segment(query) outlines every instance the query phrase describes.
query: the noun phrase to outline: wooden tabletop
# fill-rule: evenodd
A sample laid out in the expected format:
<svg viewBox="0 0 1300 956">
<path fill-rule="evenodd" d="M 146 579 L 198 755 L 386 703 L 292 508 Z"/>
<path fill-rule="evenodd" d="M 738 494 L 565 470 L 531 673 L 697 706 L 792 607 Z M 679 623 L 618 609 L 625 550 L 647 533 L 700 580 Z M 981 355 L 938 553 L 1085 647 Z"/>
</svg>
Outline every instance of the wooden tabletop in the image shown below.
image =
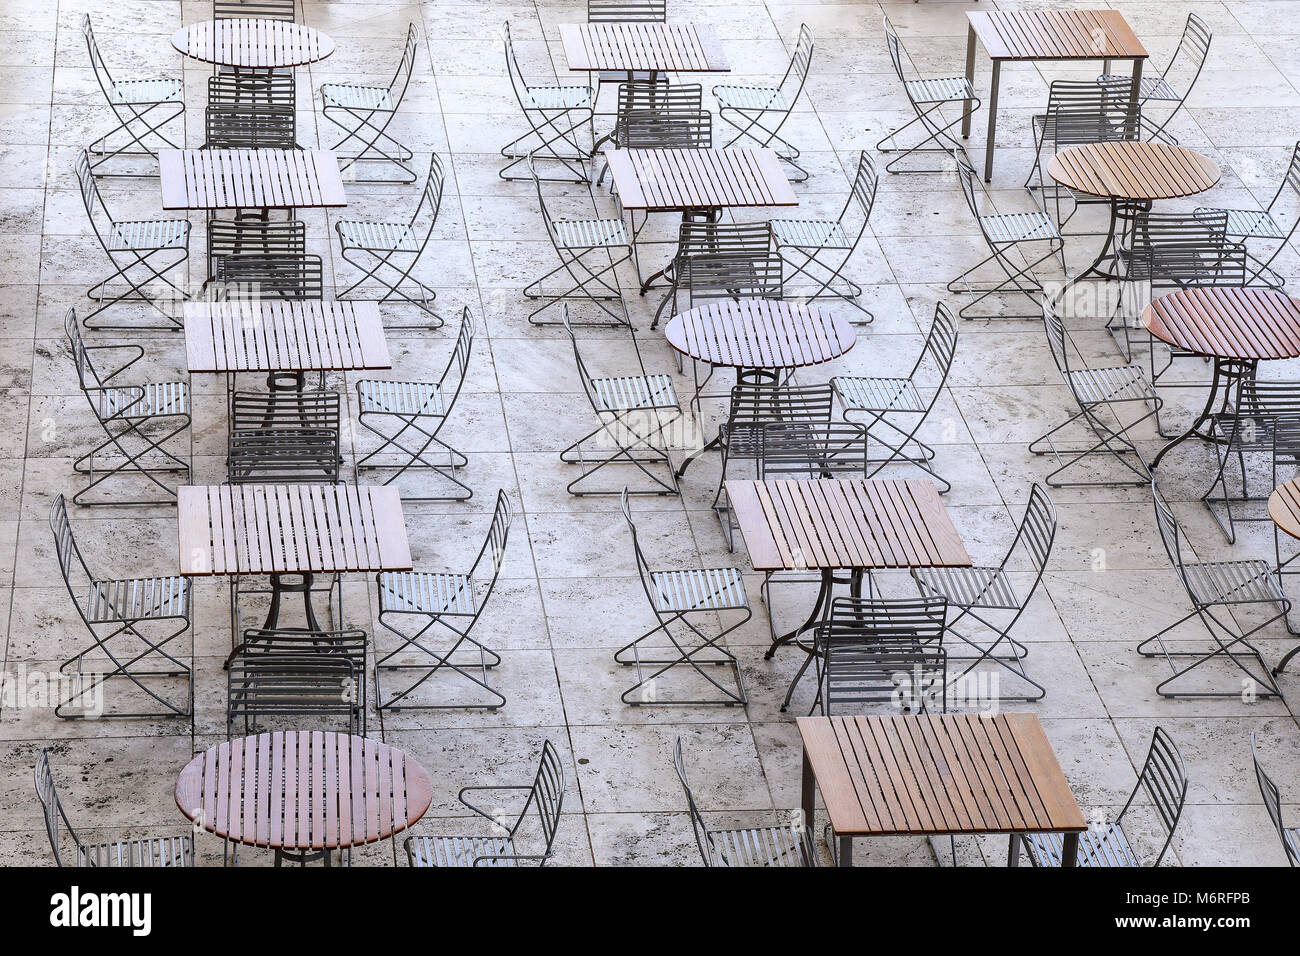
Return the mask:
<svg viewBox="0 0 1300 956">
<path fill-rule="evenodd" d="M 1294 538 L 1300 539 L 1300 477 L 1286 482 L 1275 489 L 1268 500 L 1268 513 L 1275 524 L 1281 531 Z"/>
<path fill-rule="evenodd" d="M 682 354 L 715 366 L 742 368 L 796 368 L 830 361 L 851 349 L 856 342 L 856 332 L 847 321 L 802 302 L 746 299 L 713 302 L 673 316 L 664 329 L 669 345 Z"/>
<path fill-rule="evenodd" d="M 1013 713 L 984 717 L 972 714 L 938 714 L 838 717 L 801 717 L 797 720 L 806 758 L 810 763 L 836 835 L 858 836 L 1057 832 L 1082 832 L 1087 826 L 1036 715 Z"/>
<path fill-rule="evenodd" d="M 1024 10 L 1020 11 L 975 11 L 967 14 L 970 25 L 992 60 L 1055 60 L 1146 59 L 1149 55 L 1121 14 L 1114 10 Z"/>
<path fill-rule="evenodd" d="M 285 731 L 235 739 L 212 746 L 185 766 L 175 784 L 175 801 L 183 814 L 208 832 L 246 845 L 306 852 L 350 847 L 376 842 L 413 825 L 425 814 L 432 799 L 432 783 L 425 769 L 403 751 L 373 739 L 321 731 Z"/>
<path fill-rule="evenodd" d="M 301 66 L 324 59 L 334 53 L 335 43 L 330 37 L 310 27 L 298 23 L 260 18 L 233 18 L 197 22 L 176 31 L 171 38 L 172 46 L 183 55 L 206 62 L 238 68 L 263 69 Z"/>
<path fill-rule="evenodd" d="M 927 479 L 741 480 L 727 480 L 726 489 L 755 571 L 818 569 L 871 569 L 970 566 L 972 562 L 932 481 Z"/>
<path fill-rule="evenodd" d="M 561 40 L 570 71 L 640 71 L 689 73 L 728 72 L 730 68 L 713 27 L 707 24 L 671 23 L 604 22 L 600 23 L 564 24 L 559 25 Z"/>
<path fill-rule="evenodd" d="M 383 486 L 325 485 L 221 485 L 213 486 L 181 486 L 178 496 L 179 562 L 181 575 L 198 576 L 285 573 L 332 573 L 412 570 L 412 564 L 400 498 L 396 488 Z"/>
<path fill-rule="evenodd" d="M 775 152 L 769 149 L 736 148 L 717 150 L 693 149 L 608 149 L 605 153 L 622 208 L 650 211 L 672 211 L 715 208 L 735 208 L 798 205 L 798 200 Z"/>
<path fill-rule="evenodd" d="M 1179 290 L 1156 299 L 1145 308 L 1141 317 L 1143 325 L 1160 340 L 1199 355 L 1229 359 L 1258 360 L 1300 358 L 1300 300 L 1275 291 L 1255 288 L 1218 287 L 1214 288 Z"/>
<path fill-rule="evenodd" d="M 1220 178 L 1220 169 L 1207 157 L 1187 148 L 1158 142 L 1119 141 L 1094 143 L 1070 147 L 1055 154 L 1048 162 L 1047 173 L 1055 181 L 1075 191 L 1111 199 L 1150 200 L 1176 198 L 1197 194 L 1214 186 Z"/>
<path fill-rule="evenodd" d="M 347 205 L 338 160 L 333 152 L 319 150 L 249 149 L 159 150 L 162 207 L 169 210 L 333 208 Z"/>
<path fill-rule="evenodd" d="M 184 325 L 187 365 L 190 373 L 337 371 L 391 369 L 392 363 L 377 302 L 259 300 L 255 301 L 193 302 L 184 303 Z"/>
</svg>

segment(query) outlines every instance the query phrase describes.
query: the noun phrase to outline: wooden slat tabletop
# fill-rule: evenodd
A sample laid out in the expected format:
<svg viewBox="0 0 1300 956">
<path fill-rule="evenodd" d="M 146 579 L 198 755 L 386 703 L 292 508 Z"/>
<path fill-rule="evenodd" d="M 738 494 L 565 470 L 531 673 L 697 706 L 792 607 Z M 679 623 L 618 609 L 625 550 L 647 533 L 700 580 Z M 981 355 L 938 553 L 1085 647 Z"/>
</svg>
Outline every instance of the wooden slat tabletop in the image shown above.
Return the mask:
<svg viewBox="0 0 1300 956">
<path fill-rule="evenodd" d="M 1156 337 L 1169 344 L 1203 356 L 1247 360 L 1274 360 L 1300 357 L 1300 300 L 1276 291 L 1255 288 L 1218 287 L 1214 288 L 1179 290 L 1156 299 L 1145 308 L 1141 317 L 1143 325 Z"/>
<path fill-rule="evenodd" d="M 966 713 L 911 715 L 798 718 L 798 729 L 836 836 L 916 835 L 1084 831 L 1086 824 L 1036 716 L 1029 714 L 999 714 L 988 718 Z"/>
<path fill-rule="evenodd" d="M 425 813 L 432 799 L 431 779 L 423 767 L 401 750 L 373 739 L 325 731 L 283 731 L 230 740 L 210 747 L 183 768 L 175 784 L 175 800 L 182 813 L 206 831 L 246 845 L 306 852 L 358 846 L 384 839 L 415 824 Z"/>
<path fill-rule="evenodd" d="M 971 566 L 972 562 L 932 481 L 925 479 L 793 479 L 776 480 L 727 480 L 726 489 L 755 571 L 819 569 L 870 569 Z"/>
<path fill-rule="evenodd" d="M 971 26 L 992 60 L 1055 60 L 1146 59 L 1149 55 L 1121 14 L 1114 10 L 1023 10 L 1019 11 L 974 11 L 967 14 Z"/>
<path fill-rule="evenodd" d="M 216 486 L 182 486 L 178 493 L 179 573 L 188 576 L 230 576 L 248 574 L 370 572 L 413 569 L 400 498 L 396 489 L 388 486 L 321 485 L 220 485 Z"/>
<path fill-rule="evenodd" d="M 1213 187 L 1221 176 L 1218 166 L 1207 157 L 1187 148 L 1158 142 L 1119 141 L 1086 144 L 1067 148 L 1055 154 L 1048 162 L 1047 173 L 1055 181 L 1075 191 L 1110 199 L 1149 200 L 1176 198 L 1197 194 Z"/>
<path fill-rule="evenodd" d="M 741 299 L 715 302 L 675 315 L 664 329 L 669 345 L 682 354 L 715 366 L 742 368 L 794 368 L 823 363 L 844 354 L 855 345 L 856 334 L 849 322 L 811 305 L 783 300 Z"/>
<path fill-rule="evenodd" d="M 1268 503 L 1268 513 L 1277 527 L 1291 537 L 1300 539 L 1300 478 L 1294 478 L 1277 487 L 1270 496 Z"/>
<path fill-rule="evenodd" d="M 606 22 L 602 23 L 562 24 L 558 27 L 569 71 L 642 71 L 690 73 L 726 72 L 730 70 L 714 28 L 709 24 L 675 23 Z"/>
<path fill-rule="evenodd" d="M 331 208 L 346 206 L 347 202 L 337 157 L 333 152 L 323 150 L 247 149 L 165 149 L 159 151 L 162 206 L 168 210 Z"/>
<path fill-rule="evenodd" d="M 677 211 L 693 209 L 795 206 L 798 200 L 775 152 L 767 148 L 701 149 L 610 149 L 605 152 L 622 208 L 650 211 Z"/>
<path fill-rule="evenodd" d="M 206 62 L 230 67 L 254 69 L 286 68 L 306 65 L 326 58 L 334 52 L 335 44 L 332 38 L 310 27 L 297 23 L 259 18 L 232 18 L 197 22 L 176 31 L 171 38 L 172 46 L 183 55 Z"/>
<path fill-rule="evenodd" d="M 187 302 L 184 306 L 184 325 L 188 371 L 194 373 L 273 372 L 378 370 L 393 367 L 377 302 L 259 300 L 255 301 Z"/>
</svg>

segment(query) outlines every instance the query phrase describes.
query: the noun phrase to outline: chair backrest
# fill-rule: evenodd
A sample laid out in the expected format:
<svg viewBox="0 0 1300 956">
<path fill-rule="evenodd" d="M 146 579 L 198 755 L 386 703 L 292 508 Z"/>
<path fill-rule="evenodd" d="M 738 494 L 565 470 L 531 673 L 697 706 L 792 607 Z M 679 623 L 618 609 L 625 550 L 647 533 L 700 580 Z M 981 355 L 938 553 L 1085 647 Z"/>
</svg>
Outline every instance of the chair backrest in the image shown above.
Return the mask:
<svg viewBox="0 0 1300 956">
<path fill-rule="evenodd" d="M 768 422 L 762 425 L 758 463 L 758 479 L 866 477 L 869 465 L 867 430 L 863 424 L 848 422 L 786 424 L 782 422 Z"/>
<path fill-rule="evenodd" d="M 891 62 L 898 78 L 904 85 L 905 92 L 907 90 L 903 61 L 906 56 L 906 52 L 896 31 L 888 17 L 882 17 L 887 47 Z M 909 101 L 912 95 L 908 91 Z"/>
<path fill-rule="evenodd" d="M 771 227 L 767 222 L 751 223 L 714 223 L 689 221 L 681 223 L 674 269 L 674 294 L 679 287 L 687 290 L 692 307 L 696 302 L 722 298 L 779 298 L 783 295 L 782 274 L 783 260 L 775 248 Z"/>
<path fill-rule="evenodd" d="M 1044 325 L 1050 350 L 1056 364 L 1066 381 L 1073 392 L 1073 384 L 1069 375 L 1069 350 L 1063 321 L 1045 295 L 1042 302 Z"/>
<path fill-rule="evenodd" d="M 57 866 L 63 866 L 60 851 L 61 837 L 59 829 L 64 828 L 76 847 L 80 848 L 80 842 L 61 803 L 51 769 L 47 749 L 41 748 L 34 767 L 34 781 L 37 797 L 41 804 L 46 830 Z"/>
<path fill-rule="evenodd" d="M 617 95 L 615 136 L 618 134 L 618 117 L 627 112 L 639 110 L 700 110 L 704 108 L 702 86 L 698 84 L 638 83 L 619 83 Z"/>
<path fill-rule="evenodd" d="M 685 796 L 697 847 L 706 867 L 713 866 L 712 841 L 707 826 L 697 805 L 687 775 L 684 763 L 682 738 L 677 736 L 674 747 L 674 766 Z"/>
<path fill-rule="evenodd" d="M 1159 489 L 1154 476 L 1151 483 L 1153 503 L 1157 527 L 1167 554 L 1181 582 L 1190 595 L 1192 590 L 1188 580 L 1183 557 L 1181 553 L 1181 529 L 1167 502 Z"/>
<path fill-rule="evenodd" d="M 1300 849 L 1293 833 L 1289 832 L 1285 825 L 1282 814 L 1280 793 L 1279 789 L 1260 764 L 1257 749 L 1255 731 L 1250 734 L 1251 752 L 1257 781 L 1267 813 L 1281 840 L 1289 865 L 1293 867 L 1300 866 Z"/>
<path fill-rule="evenodd" d="M 246 255 L 269 255 L 277 257 L 301 257 L 306 255 L 306 226 L 302 220 L 268 221 L 249 219 L 237 220 L 211 219 L 207 225 L 207 243 L 210 273 L 214 276 L 226 275 L 225 258 Z"/>
<path fill-rule="evenodd" d="M 937 401 L 938 391 L 943 387 L 950 372 L 956 351 L 959 325 L 955 316 L 946 304 L 941 301 L 936 304 L 934 316 L 916 365 L 910 376 L 914 383 L 919 379 L 919 373 L 928 360 L 938 375 L 938 380 L 929 386 L 934 390 L 931 405 Z"/>
<path fill-rule="evenodd" d="M 363 629 L 313 632 L 256 629 L 245 631 L 242 642 L 227 663 L 228 677 L 227 729 L 229 733 L 233 721 L 242 716 L 247 724 L 259 717 L 310 717 L 314 723 L 332 717 L 345 717 L 349 733 L 364 725 L 360 710 L 363 705 L 367 635 Z"/>
<path fill-rule="evenodd" d="M 449 358 L 448 363 L 438 381 L 439 388 L 443 399 L 443 415 L 448 416 L 466 380 L 474 340 L 476 333 L 476 323 L 467 305 L 462 312 L 461 322 L 453 350 Z"/>
<path fill-rule="evenodd" d="M 648 598 L 654 607 L 655 601 L 651 576 L 653 572 L 641 548 L 637 529 L 631 513 L 629 489 L 625 487 L 620 497 L 621 509 L 632 538 L 635 562 L 637 566 L 638 574 L 641 579 Z"/>
<path fill-rule="evenodd" d="M 906 641 L 922 645 L 941 646 L 945 632 L 945 623 L 948 601 L 944 596 L 925 596 L 913 598 L 862 598 L 841 596 L 834 598 L 826 617 L 816 628 L 817 637 L 823 644 L 852 642 L 867 643 L 879 641 Z"/>
<path fill-rule="evenodd" d="M 1186 767 L 1178 749 L 1166 731 L 1158 725 L 1154 731 L 1152 742 L 1135 788 L 1118 815 L 1116 823 L 1120 823 L 1139 792 L 1145 792 L 1165 835 L 1165 840 L 1153 864 L 1158 867 L 1171 842 L 1186 798 L 1188 783 Z"/>
<path fill-rule="evenodd" d="M 321 258 L 315 255 L 267 254 L 259 253 L 229 256 L 214 264 L 212 280 L 216 287 L 228 299 L 247 300 L 261 298 L 276 298 L 288 300 L 319 300 L 323 298 L 323 266 Z"/>
<path fill-rule="evenodd" d="M 497 499 L 488 533 L 469 571 L 470 580 L 476 582 L 488 580 L 486 592 L 478 606 L 482 608 L 493 589 L 503 566 L 506 546 L 513 517 L 513 509 L 505 490 L 501 489 L 498 493 Z M 483 574 L 483 565 L 485 561 L 489 563 L 490 575 Z"/>
<path fill-rule="evenodd" d="M 1049 86 L 1049 94 L 1042 133 L 1043 143 L 1054 151 L 1066 145 L 1139 139 L 1140 134 L 1139 113 L 1132 109 L 1131 83 L 1121 85 L 1117 83 L 1099 84 L 1094 80 L 1053 80 Z"/>
<path fill-rule="evenodd" d="M 80 324 L 74 309 L 70 307 L 65 314 L 65 329 L 79 383 L 83 390 L 102 386 L 102 381 L 85 345 Z"/>
<path fill-rule="evenodd" d="M 520 67 L 513 42 L 509 21 L 505 21 L 503 25 L 503 38 L 505 54 L 507 75 L 511 82 L 512 87 L 521 106 L 526 109 L 525 103 L 529 84 Z"/>
<path fill-rule="evenodd" d="M 1189 13 L 1180 40 L 1170 60 L 1160 75 L 1167 79 L 1176 73 L 1189 75 L 1188 80 L 1182 84 L 1181 94 L 1185 99 L 1204 65 L 1212 39 L 1213 34 L 1207 23 L 1194 13 Z"/>
<path fill-rule="evenodd" d="M 238 18 L 259 18 L 293 22 L 295 18 L 295 0 L 213 0 L 212 9 L 212 18 L 216 20 Z"/>
<path fill-rule="evenodd" d="M 82 148 L 74 165 L 84 206 L 93 231 L 100 242 L 104 245 L 106 235 L 110 232 L 114 224 L 112 217 L 104 203 L 91 167 L 88 151 Z M 100 211 L 97 219 L 96 210 Z"/>
<path fill-rule="evenodd" d="M 977 191 L 982 191 L 982 187 L 977 183 L 975 170 L 968 157 L 962 149 L 955 149 L 951 151 L 955 164 L 959 186 L 970 210 L 980 228 L 982 234 L 987 242 L 992 242 L 984 222 Z"/>
<path fill-rule="evenodd" d="M 65 584 L 79 609 L 81 605 L 76 588 L 94 579 L 77 545 L 68 517 L 65 497 L 59 493 L 52 503 L 49 520 L 53 536 L 56 555 Z M 73 578 L 78 569 L 85 579 L 74 585 Z"/>
<path fill-rule="evenodd" d="M 712 148 L 712 115 L 708 110 L 675 108 L 629 110 L 619 115 L 618 146 L 622 148 L 661 148 L 706 149 Z"/>
<path fill-rule="evenodd" d="M 1300 198 L 1300 142 L 1298 142 L 1294 149 L 1286 171 L 1274 195 L 1266 208 L 1272 213 L 1288 188 Z M 1293 222 L 1290 232 L 1294 232 L 1297 224 L 1300 224 L 1300 210 L 1294 210 L 1292 214 Z"/>
<path fill-rule="evenodd" d="M 833 388 L 828 384 L 817 384 L 798 386 L 786 385 L 746 384 L 732 386 L 727 423 L 730 430 L 746 426 L 762 426 L 769 423 L 826 425 L 830 423 L 833 404 Z"/>
<path fill-rule="evenodd" d="M 1259 419 L 1270 420 L 1280 418 L 1300 419 L 1300 381 L 1261 381 L 1251 377 L 1240 382 L 1237 406 L 1238 414 L 1243 418 L 1242 427 L 1247 427 Z"/>
<path fill-rule="evenodd" d="M 293 149 L 296 144 L 296 113 L 292 107 L 264 103 L 248 104 L 209 104 L 205 111 L 205 149 Z"/>
<path fill-rule="evenodd" d="M 555 837 L 560 821 L 566 784 L 563 762 L 558 750 L 548 738 L 544 742 L 538 769 L 531 786 L 529 796 L 523 807 L 519 816 L 509 831 L 512 837 L 516 834 L 532 807 L 538 817 L 544 840 L 543 861 L 552 854 Z"/>
<path fill-rule="evenodd" d="M 779 87 L 791 109 L 795 104 L 805 84 L 811 65 L 814 48 L 814 38 L 811 28 L 805 23 L 801 23 L 793 54 Z"/>
<path fill-rule="evenodd" d="M 1135 217 L 1132 238 L 1125 263 L 1125 280 L 1180 287 L 1219 285 L 1241 285 L 1245 284 L 1246 258 L 1244 246 L 1226 241 L 1227 213 L 1223 210 L 1198 209 L 1184 212 L 1141 212 Z"/>
<path fill-rule="evenodd" d="M 840 215 L 840 221 L 844 221 L 849 210 L 855 202 L 862 215 L 862 224 L 859 236 L 864 229 L 870 218 L 878 190 L 879 176 L 876 163 L 870 152 L 864 149 L 860 152 L 859 161 L 845 206 Z"/>
<path fill-rule="evenodd" d="M 568 313 L 567 303 L 562 303 L 561 324 L 570 338 L 574 355 L 577 373 L 585 394 L 594 410 L 599 410 L 600 401 L 592 382 L 592 378 L 582 353 Z"/>
<path fill-rule="evenodd" d="M 427 244 L 437 221 L 444 192 L 446 176 L 444 163 L 438 155 L 432 152 L 428 174 L 420 200 L 413 212 L 409 225 L 413 234 L 418 235 L 422 232 L 421 251 Z M 420 219 L 427 217 L 427 225 L 421 230 L 419 226 Z"/>
<path fill-rule="evenodd" d="M 106 96 L 110 96 L 113 83 L 111 74 L 99 48 L 94 33 L 90 15 L 88 12 L 82 17 L 81 29 L 87 48 L 88 56 L 91 67 L 101 88 Z"/>
<path fill-rule="evenodd" d="M 666 22 L 667 0 L 587 0 L 587 18 L 589 23 L 608 22 L 636 22 L 645 23 Z"/>
<path fill-rule="evenodd" d="M 340 420 L 341 399 L 338 392 L 329 390 L 279 390 L 270 392 L 232 392 L 230 398 L 230 418 L 232 431 L 254 431 L 262 433 L 338 430 Z"/>
<path fill-rule="evenodd" d="M 1040 579 L 1050 557 L 1058 524 L 1056 509 L 1046 489 L 1042 484 L 1035 482 L 1031 487 L 1028 503 L 1014 539 L 1001 566 L 1006 568 L 1018 545 L 1024 548 L 1027 559 Z"/>
<path fill-rule="evenodd" d="M 401 58 L 391 80 L 387 86 L 394 111 L 399 107 L 411 80 L 417 59 L 419 44 L 419 31 L 415 22 L 411 22 L 408 26 L 408 31 Z"/>
</svg>

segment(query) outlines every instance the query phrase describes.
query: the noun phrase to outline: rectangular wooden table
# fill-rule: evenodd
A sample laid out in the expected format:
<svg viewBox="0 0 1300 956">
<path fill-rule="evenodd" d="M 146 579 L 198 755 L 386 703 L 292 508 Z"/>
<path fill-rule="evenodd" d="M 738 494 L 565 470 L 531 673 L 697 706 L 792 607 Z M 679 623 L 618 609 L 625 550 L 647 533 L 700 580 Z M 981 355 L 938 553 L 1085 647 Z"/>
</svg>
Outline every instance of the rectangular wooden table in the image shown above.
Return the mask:
<svg viewBox="0 0 1300 956">
<path fill-rule="evenodd" d="M 978 11 L 968 13 L 968 38 L 966 56 L 966 77 L 973 86 L 975 75 L 975 50 L 977 37 L 992 61 L 992 75 L 989 101 L 986 105 L 989 120 L 984 173 L 986 182 L 991 181 L 995 143 L 998 95 L 1001 64 L 1005 61 L 1070 61 L 1103 60 L 1103 73 L 1109 73 L 1111 60 L 1133 60 L 1132 107 L 1136 110 L 1143 65 L 1148 53 L 1119 12 L 1114 10 L 1062 10 Z M 971 122 L 970 103 L 963 108 L 962 136 L 969 137 Z"/>
<path fill-rule="evenodd" d="M 1010 834 L 1009 865 L 1016 865 L 1021 834 L 1063 833 L 1063 866 L 1076 866 L 1079 835 L 1087 826 L 1037 717 L 1030 714 L 1000 714 L 989 717 L 967 714 L 909 715 L 799 718 L 797 723 L 803 745 L 801 800 L 804 825 L 812 837 L 816 789 L 821 791 L 834 840 L 838 840 L 837 864 L 851 866 L 854 836 Z"/>
<path fill-rule="evenodd" d="M 606 22 L 602 23 L 560 24 L 559 31 L 569 71 L 649 73 L 652 82 L 660 72 L 692 73 L 728 72 L 730 68 L 713 27 L 707 24 L 671 23 Z"/>
<path fill-rule="evenodd" d="M 162 205 L 165 210 L 203 210 L 335 208 L 347 205 L 339 164 L 334 152 L 319 150 L 251 149 L 167 149 L 159 151 Z"/>
</svg>

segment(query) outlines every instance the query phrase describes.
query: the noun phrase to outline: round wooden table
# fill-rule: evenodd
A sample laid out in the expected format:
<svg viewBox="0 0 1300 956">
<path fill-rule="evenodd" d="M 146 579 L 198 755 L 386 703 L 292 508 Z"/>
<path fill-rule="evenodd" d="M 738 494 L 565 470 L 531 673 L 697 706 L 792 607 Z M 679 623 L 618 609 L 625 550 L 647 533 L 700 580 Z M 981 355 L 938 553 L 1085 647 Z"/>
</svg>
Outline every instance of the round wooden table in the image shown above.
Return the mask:
<svg viewBox="0 0 1300 956">
<path fill-rule="evenodd" d="M 1208 190 L 1218 182 L 1221 172 L 1212 160 L 1188 148 L 1158 142 L 1120 141 L 1095 143 L 1070 147 L 1055 154 L 1047 164 L 1046 173 L 1057 183 L 1073 191 L 1110 200 L 1111 217 L 1105 243 L 1093 264 L 1068 281 L 1066 287 L 1093 274 L 1108 279 L 1120 279 L 1118 272 L 1102 270 L 1101 263 L 1116 259 L 1116 251 L 1138 212 L 1148 211 L 1154 200 L 1186 197 Z"/>
<path fill-rule="evenodd" d="M 261 70 L 302 66 L 325 59 L 334 52 L 335 44 L 330 37 L 310 27 L 296 23 L 259 18 L 235 18 L 196 22 L 177 31 L 171 37 L 172 46 L 183 55 L 206 62 L 238 69 Z"/>
<path fill-rule="evenodd" d="M 1295 555 L 1282 562 L 1280 545 L 1276 542 L 1276 531 L 1280 531 L 1292 538 L 1300 540 L 1300 478 L 1294 478 L 1277 487 L 1270 496 L 1267 503 L 1268 513 L 1275 526 L 1275 557 L 1277 564 L 1276 570 L 1280 581 L 1284 567 L 1299 558 L 1300 554 Z M 1300 652 L 1300 643 L 1286 653 L 1274 670 L 1274 674 L 1280 674 L 1294 655 Z"/>
<path fill-rule="evenodd" d="M 411 826 L 425 814 L 432 799 L 431 780 L 423 767 L 400 750 L 373 739 L 325 731 L 285 731 L 234 739 L 209 748 L 183 768 L 174 787 L 177 806 L 187 818 L 216 836 L 245 845 L 275 849 L 277 867 L 283 859 L 299 862 L 323 856 L 328 866 L 330 852 L 379 841 Z"/>
</svg>

